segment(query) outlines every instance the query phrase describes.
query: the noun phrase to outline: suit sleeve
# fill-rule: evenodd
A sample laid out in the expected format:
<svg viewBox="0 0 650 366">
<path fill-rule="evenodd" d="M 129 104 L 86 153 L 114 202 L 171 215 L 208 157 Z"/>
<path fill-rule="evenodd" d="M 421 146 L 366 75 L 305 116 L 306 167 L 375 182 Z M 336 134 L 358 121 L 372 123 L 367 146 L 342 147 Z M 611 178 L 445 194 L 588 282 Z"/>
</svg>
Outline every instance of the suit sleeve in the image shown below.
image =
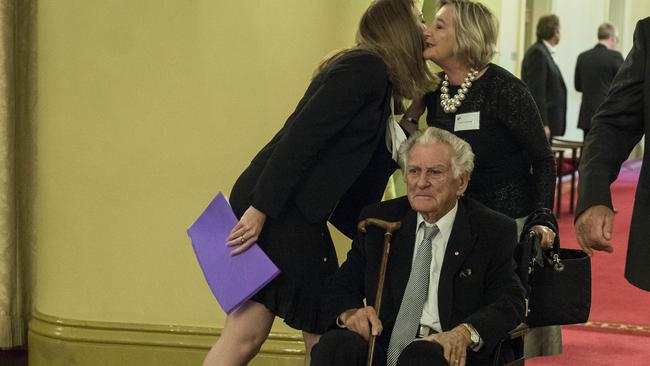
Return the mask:
<svg viewBox="0 0 650 366">
<path fill-rule="evenodd" d="M 544 126 L 548 126 L 547 102 L 546 87 L 546 80 L 548 76 L 548 70 L 545 61 L 546 56 L 538 48 L 530 49 L 530 53 L 527 58 L 522 71 L 522 79 L 526 84 L 538 108 Z"/>
<path fill-rule="evenodd" d="M 516 243 L 516 226 L 514 221 L 510 221 L 507 226 L 502 225 L 494 227 L 495 231 L 508 234 L 499 234 L 493 239 L 497 242 L 495 246 L 489 270 L 486 274 L 484 300 L 486 305 L 468 317 L 464 321 L 474 326 L 484 342 L 484 347 L 478 352 L 491 352 L 500 340 L 504 339 L 508 333 L 524 320 L 524 293 L 520 282 L 515 273 L 515 265 L 513 254 Z"/>
<path fill-rule="evenodd" d="M 589 207 L 600 204 L 612 207 L 610 188 L 611 183 L 615 180 L 622 164 L 627 158 L 634 147 L 644 134 L 644 84 L 645 80 L 648 40 L 647 27 L 641 27 L 639 22 L 634 35 L 634 45 L 613 81 L 605 101 L 600 106 L 592 122 L 592 128 L 585 143 L 579 168 L 579 196 L 576 214 L 576 218 Z"/>
<path fill-rule="evenodd" d="M 622 65 L 624 61 L 623 56 L 618 52 L 616 53 L 615 62 L 615 66 L 617 73 L 618 71 Z"/>
<path fill-rule="evenodd" d="M 351 119 L 361 110 L 369 99 L 384 97 L 387 80 L 385 67 L 382 60 L 373 55 L 363 54 L 338 61 L 326 75 L 327 79 L 316 85 L 316 89 L 293 116 L 293 122 L 278 142 L 263 171 L 253 192 L 253 206 L 272 217 L 276 217 L 281 211 L 296 187 L 312 165 L 317 163 L 319 154 L 326 148 L 329 142 L 342 132 Z"/>
<path fill-rule="evenodd" d="M 581 57 L 579 56 L 576 63 L 576 66 L 574 74 L 574 84 L 576 91 L 581 92 L 583 91 L 582 83 L 581 76 L 582 78 L 581 71 Z"/>
</svg>

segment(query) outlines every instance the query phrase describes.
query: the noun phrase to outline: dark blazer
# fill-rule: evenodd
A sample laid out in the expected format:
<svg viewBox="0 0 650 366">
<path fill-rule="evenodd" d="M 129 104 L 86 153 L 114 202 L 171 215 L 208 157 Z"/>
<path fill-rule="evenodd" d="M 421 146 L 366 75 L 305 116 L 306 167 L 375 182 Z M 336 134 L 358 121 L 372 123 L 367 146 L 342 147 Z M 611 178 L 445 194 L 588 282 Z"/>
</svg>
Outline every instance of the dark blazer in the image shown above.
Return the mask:
<svg viewBox="0 0 650 366">
<path fill-rule="evenodd" d="M 459 200 L 457 213 L 443 262 L 439 283 L 438 301 L 442 330 L 447 331 L 464 322 L 471 323 L 477 330 L 486 344 L 478 353 L 470 352 L 471 365 L 481 365 L 491 358 L 495 346 L 506 334 L 523 320 L 524 308 L 524 296 L 522 287 L 514 272 L 513 250 L 516 244 L 516 226 L 513 220 L 469 198 Z M 333 327 L 337 315 L 348 309 L 363 307 L 363 298 L 373 307 L 377 285 L 377 281 L 383 246 L 383 230 L 369 226 L 366 234 L 357 235 L 345 261 L 330 282 L 325 297 L 323 320 Z M 380 316 L 384 329 L 378 340 L 379 347 L 385 353 L 411 270 L 415 240 L 417 213 L 412 210 L 406 196 L 366 207 L 362 212 L 361 218 L 373 217 L 389 221 L 401 221 L 402 227 L 393 235 Z"/>
<path fill-rule="evenodd" d="M 589 130 L 591 125 L 591 120 L 596 110 L 600 105 L 604 99 L 611 83 L 623 62 L 623 58 L 620 52 L 608 49 L 607 47 L 599 43 L 593 48 L 580 54 L 577 60 L 574 77 L 575 90 L 582 92 L 582 100 L 579 115 L 578 124 L 578 128 L 585 130 Z"/>
<path fill-rule="evenodd" d="M 332 214 L 332 222 L 347 235 L 354 236 L 357 216 L 363 206 L 380 200 L 389 176 L 397 167 L 385 145 L 385 132 L 388 115 L 391 86 L 383 59 L 366 51 L 354 51 L 343 56 L 318 74 L 313 80 L 294 111 L 280 130 L 272 139 L 254 158 L 233 189 L 231 201 L 236 212 L 240 213 L 250 204 L 273 218 L 278 217 L 288 205 L 295 205 L 309 222 L 323 222 Z M 337 204 L 341 209 L 333 213 Z"/>
<path fill-rule="evenodd" d="M 537 105 L 543 122 L 545 126 L 549 126 L 552 136 L 560 136 L 564 135 L 566 127 L 567 92 L 565 84 L 559 68 L 553 59 L 549 50 L 540 39 L 526 51 L 522 64 L 522 75 L 521 79 L 525 82 L 531 93 Z"/>
<path fill-rule="evenodd" d="M 600 204 L 612 207 L 610 185 L 616 178 L 622 164 L 628 157 L 633 148 L 650 128 L 650 17 L 637 22 L 633 47 L 613 81 L 606 98 L 596 113 L 592 121 L 592 127 L 586 139 L 579 169 L 579 197 L 577 206 L 576 217 L 589 207 Z M 643 163 L 637 188 L 630 230 L 625 276 L 635 286 L 650 291 L 650 166 L 648 150 L 650 145 L 646 135 Z"/>
</svg>

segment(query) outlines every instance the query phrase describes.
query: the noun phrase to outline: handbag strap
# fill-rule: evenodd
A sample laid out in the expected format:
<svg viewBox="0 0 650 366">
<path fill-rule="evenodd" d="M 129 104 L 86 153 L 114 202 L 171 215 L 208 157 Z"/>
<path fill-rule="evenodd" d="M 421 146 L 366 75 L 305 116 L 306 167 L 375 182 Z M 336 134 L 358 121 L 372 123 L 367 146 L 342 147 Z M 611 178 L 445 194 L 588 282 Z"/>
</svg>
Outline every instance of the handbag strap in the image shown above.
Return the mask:
<svg viewBox="0 0 650 366">
<path fill-rule="evenodd" d="M 553 266 L 555 270 L 559 272 L 565 269 L 560 256 L 559 238 L 556 238 L 551 249 L 542 249 L 540 235 L 530 229 L 528 237 L 531 242 L 531 259 L 529 267 L 529 273 L 531 273 L 535 270 L 535 266 L 541 267 L 548 266 Z"/>
</svg>

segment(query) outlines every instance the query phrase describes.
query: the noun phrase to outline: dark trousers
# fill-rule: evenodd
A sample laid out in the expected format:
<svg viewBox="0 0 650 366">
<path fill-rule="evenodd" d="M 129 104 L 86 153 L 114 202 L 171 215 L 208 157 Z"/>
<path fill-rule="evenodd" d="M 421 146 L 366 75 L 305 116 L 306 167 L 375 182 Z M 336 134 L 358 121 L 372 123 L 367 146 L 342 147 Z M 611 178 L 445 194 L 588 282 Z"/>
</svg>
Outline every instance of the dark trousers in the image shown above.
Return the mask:
<svg viewBox="0 0 650 366">
<path fill-rule="evenodd" d="M 321 337 L 319 342 L 313 348 L 311 354 L 311 366 L 365 366 L 367 361 L 368 343 L 357 333 L 347 330 L 342 329 L 340 330 L 333 330 L 326 333 Z M 397 366 L 449 366 L 444 358 L 442 346 L 436 343 L 425 341 L 415 341 L 405 348 L 398 360 Z M 382 366 L 386 365 L 386 356 L 384 350 L 378 350 L 375 355 L 373 364 L 376 366 Z"/>
</svg>

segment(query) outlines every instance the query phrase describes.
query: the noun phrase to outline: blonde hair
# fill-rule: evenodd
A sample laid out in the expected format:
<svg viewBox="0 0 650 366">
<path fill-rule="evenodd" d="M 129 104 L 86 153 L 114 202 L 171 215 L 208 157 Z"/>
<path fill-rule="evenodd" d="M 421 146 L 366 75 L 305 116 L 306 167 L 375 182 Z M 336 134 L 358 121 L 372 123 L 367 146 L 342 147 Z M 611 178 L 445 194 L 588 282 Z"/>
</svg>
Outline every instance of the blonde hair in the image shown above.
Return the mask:
<svg viewBox="0 0 650 366">
<path fill-rule="evenodd" d="M 441 0 L 439 9 L 448 4 L 454 8 L 454 13 L 456 52 L 460 60 L 463 60 L 467 65 L 477 69 L 482 69 L 491 61 L 496 52 L 496 48 L 498 33 L 498 20 L 490 10 L 483 4 L 467 0 Z"/>
<path fill-rule="evenodd" d="M 451 147 L 453 151 L 452 159 L 451 163 L 453 176 L 457 178 L 465 174 L 469 177 L 473 171 L 474 165 L 474 154 L 472 149 L 468 142 L 445 130 L 434 127 L 428 127 L 425 131 L 415 131 L 407 140 L 400 145 L 399 151 L 398 163 L 404 173 L 408 162 L 408 154 L 414 146 L 419 145 L 445 144 Z"/>
<path fill-rule="evenodd" d="M 611 24 L 606 22 L 602 24 L 598 27 L 597 36 L 599 40 L 604 40 L 608 39 L 613 36 L 616 36 L 616 28 Z"/>
<path fill-rule="evenodd" d="M 326 59 L 318 68 L 317 73 L 334 62 L 342 56 L 353 50 L 365 50 L 377 55 L 383 60 L 387 67 L 388 75 L 393 87 L 393 94 L 398 98 L 403 97 L 411 99 L 418 98 L 430 91 L 434 90 L 437 85 L 437 78 L 427 66 L 423 57 L 423 38 L 422 29 L 412 10 L 412 0 L 374 0 L 364 13 L 360 21 L 356 37 L 356 45 L 351 48 L 341 51 Z"/>
</svg>

